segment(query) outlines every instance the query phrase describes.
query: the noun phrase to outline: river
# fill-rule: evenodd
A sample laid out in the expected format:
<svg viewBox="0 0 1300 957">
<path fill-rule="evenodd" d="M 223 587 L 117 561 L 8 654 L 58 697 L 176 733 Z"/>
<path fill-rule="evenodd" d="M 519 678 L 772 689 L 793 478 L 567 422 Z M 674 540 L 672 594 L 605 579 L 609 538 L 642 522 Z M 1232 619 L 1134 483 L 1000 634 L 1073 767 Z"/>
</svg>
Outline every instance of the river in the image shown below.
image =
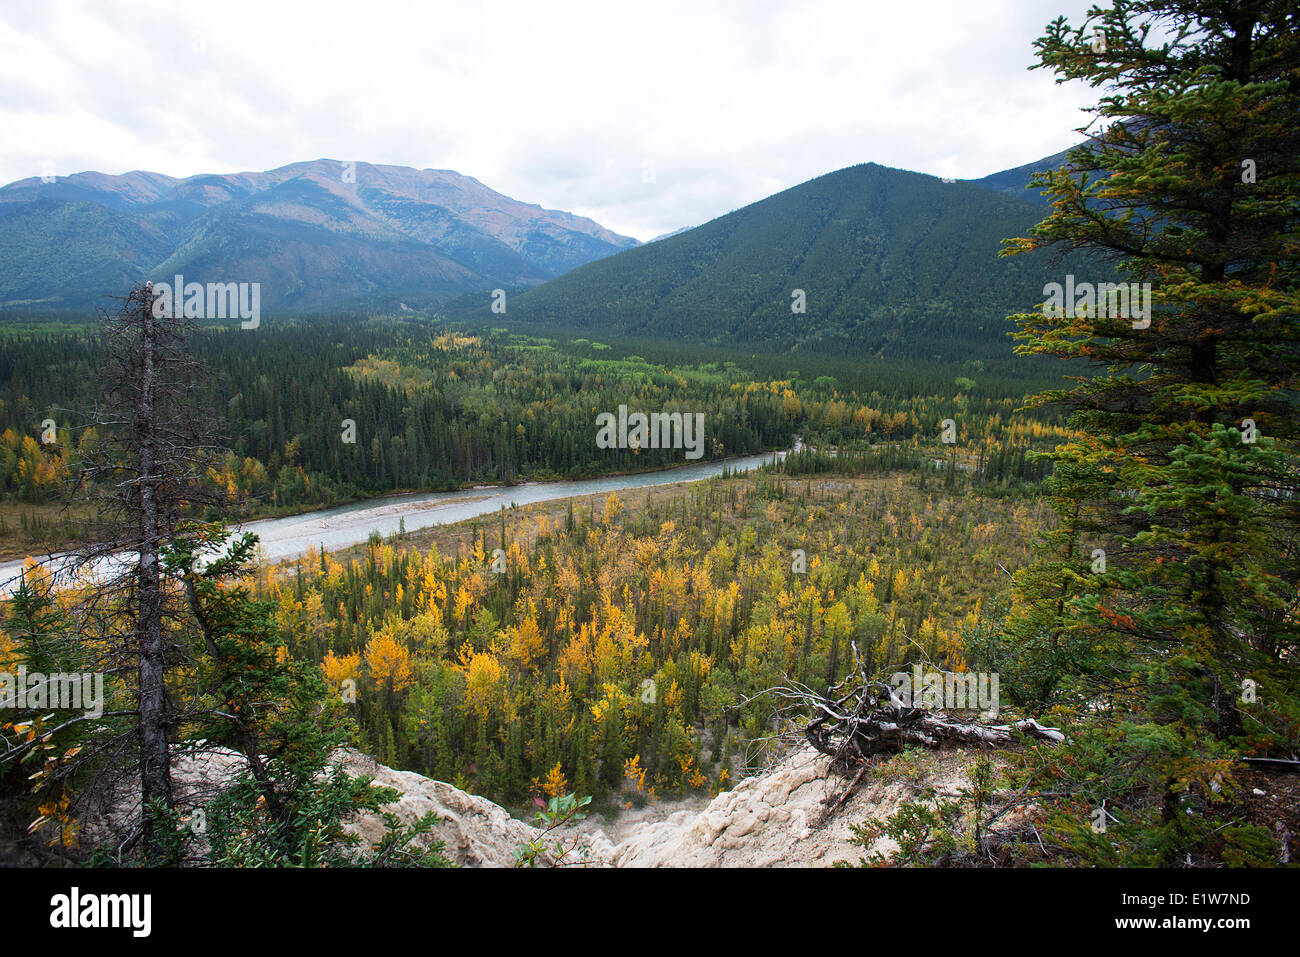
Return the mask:
<svg viewBox="0 0 1300 957">
<path fill-rule="evenodd" d="M 787 452 L 772 452 L 763 454 L 676 467 L 657 471 L 570 481 L 524 483 L 510 487 L 484 486 L 451 492 L 413 493 L 387 496 L 280 518 L 262 519 L 244 523 L 238 530 L 258 534 L 264 559 L 276 562 L 306 553 L 312 547 L 334 550 L 366 541 L 374 531 L 387 537 L 403 528 L 408 531 L 458 522 L 478 516 L 494 513 L 505 507 L 599 493 L 603 494 L 676 483 L 698 481 L 720 475 L 724 468 L 746 472 L 785 456 Z M 0 564 L 0 595 L 7 595 L 24 566 L 20 560 Z"/>
</svg>

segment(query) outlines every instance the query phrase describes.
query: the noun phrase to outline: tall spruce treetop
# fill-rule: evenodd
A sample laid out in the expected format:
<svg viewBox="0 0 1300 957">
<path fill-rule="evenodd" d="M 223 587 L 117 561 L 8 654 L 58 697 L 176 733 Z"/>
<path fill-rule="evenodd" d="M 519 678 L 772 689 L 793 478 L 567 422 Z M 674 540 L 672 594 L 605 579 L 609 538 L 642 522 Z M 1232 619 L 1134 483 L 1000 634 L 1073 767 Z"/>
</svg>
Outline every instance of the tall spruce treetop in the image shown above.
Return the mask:
<svg viewBox="0 0 1300 957">
<path fill-rule="evenodd" d="M 1012 636 L 1055 675 L 1040 676 L 1035 692 L 1087 675 L 1078 701 L 1114 694 L 1158 723 L 1183 721 L 1235 737 L 1252 711 L 1249 682 L 1273 682 L 1272 704 L 1294 695 L 1297 624 L 1297 376 L 1300 372 L 1300 248 L 1296 235 L 1300 177 L 1300 7 L 1294 2 L 1117 2 L 1092 9 L 1079 27 L 1058 18 L 1036 43 L 1041 67 L 1103 89 L 1085 145 L 1071 152 L 1066 166 L 1034 177 L 1053 202 L 1053 212 L 1026 237 L 1007 241 L 1004 256 L 1047 247 L 1091 250 L 1118 268 L 1131 284 L 1151 283 L 1154 304 L 1148 317 L 1103 298 L 1017 316 L 1019 352 L 1091 361 L 1097 373 L 1038 399 L 1069 408 L 1082 438 L 1056 449 L 1053 494 L 1062 519 L 1055 559 L 1021 576 L 1021 611 L 1009 625 Z M 1243 730 L 1279 736 L 1295 747 L 1294 713 L 1261 722 L 1255 711 Z M 1077 276 L 1077 283 L 1105 281 L 1111 276 Z"/>
</svg>

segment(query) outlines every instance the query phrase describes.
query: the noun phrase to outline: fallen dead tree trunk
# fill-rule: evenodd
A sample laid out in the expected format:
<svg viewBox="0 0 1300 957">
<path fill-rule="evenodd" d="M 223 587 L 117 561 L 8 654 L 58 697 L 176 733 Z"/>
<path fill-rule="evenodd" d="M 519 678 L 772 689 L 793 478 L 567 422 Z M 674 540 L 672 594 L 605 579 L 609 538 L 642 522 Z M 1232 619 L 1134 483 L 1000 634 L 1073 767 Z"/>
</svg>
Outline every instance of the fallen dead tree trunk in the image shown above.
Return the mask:
<svg viewBox="0 0 1300 957">
<path fill-rule="evenodd" d="M 1238 757 L 1237 761 L 1260 770 L 1284 773 L 1300 773 L 1300 761 L 1289 759 L 1262 757 Z"/>
<path fill-rule="evenodd" d="M 1019 734 L 1062 743 L 1066 738 L 1058 729 L 1046 727 L 1029 718 L 1006 724 L 991 724 L 957 718 L 945 713 L 907 704 L 888 683 L 868 680 L 855 644 L 853 649 L 858 668 L 824 696 L 797 682 L 773 691 L 789 703 L 811 709 L 812 716 L 802 733 L 809 743 L 820 752 L 833 758 L 833 766 L 842 771 L 862 765 L 869 756 L 882 752 L 899 752 L 911 743 L 937 749 L 951 743 L 995 747 L 1013 744 Z"/>
<path fill-rule="evenodd" d="M 955 719 L 920 708 L 903 706 L 887 685 L 875 683 L 861 689 L 860 698 L 851 709 L 836 709 L 842 702 L 823 699 L 814 705 L 820 713 L 805 728 L 805 737 L 819 751 L 849 765 L 881 751 L 901 751 L 908 744 L 919 744 L 934 748 L 950 743 L 1002 746 L 1014 743 L 1017 731 L 1030 736 L 1060 742 L 1065 738 L 1059 730 L 1045 727 L 1032 719 L 1024 719 L 1011 724 L 991 725 Z"/>
</svg>

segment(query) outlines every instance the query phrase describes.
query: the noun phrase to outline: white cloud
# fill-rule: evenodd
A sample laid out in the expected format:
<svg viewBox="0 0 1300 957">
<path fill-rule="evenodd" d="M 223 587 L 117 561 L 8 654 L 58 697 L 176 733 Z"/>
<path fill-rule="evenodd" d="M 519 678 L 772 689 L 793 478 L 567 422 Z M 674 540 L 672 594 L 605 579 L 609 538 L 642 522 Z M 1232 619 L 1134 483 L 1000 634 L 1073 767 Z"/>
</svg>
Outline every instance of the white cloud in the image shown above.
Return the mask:
<svg viewBox="0 0 1300 957">
<path fill-rule="evenodd" d="M 521 200 L 588 215 L 612 229 L 642 239 L 706 220 L 835 168 L 870 161 L 947 176 L 972 177 L 1030 161 L 1071 144 L 1096 93 L 1033 70 L 1032 42 L 1058 13 L 1080 22 L 1088 0 L 1022 0 L 993 4 L 965 0 L 889 5 L 858 0 L 791 0 L 787 2 L 569 2 L 403 3 L 387 1 L 287 4 L 234 0 L 200 11 L 177 8 L 171 1 L 87 2 L 14 6 L 0 11 L 0 182 L 36 175 L 51 159 L 60 174 L 92 169 L 112 173 L 144 168 L 173 175 L 265 169 L 319 157 L 455 169 Z"/>
</svg>

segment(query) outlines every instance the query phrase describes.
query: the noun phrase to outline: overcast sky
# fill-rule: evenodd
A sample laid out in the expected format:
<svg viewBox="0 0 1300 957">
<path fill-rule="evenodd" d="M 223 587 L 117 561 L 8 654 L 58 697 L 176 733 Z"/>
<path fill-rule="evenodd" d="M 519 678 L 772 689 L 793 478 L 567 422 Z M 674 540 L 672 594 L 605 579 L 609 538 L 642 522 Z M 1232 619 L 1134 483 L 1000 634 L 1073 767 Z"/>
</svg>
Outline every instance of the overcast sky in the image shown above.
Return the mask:
<svg viewBox="0 0 1300 957">
<path fill-rule="evenodd" d="M 1079 24 L 1089 0 L 793 0 L 789 2 L 557 2 L 283 2 L 227 0 L 178 9 L 175 0 L 133 2 L 0 0 L 0 182 L 54 172 L 153 170 L 175 176 L 266 169 L 321 157 L 457 170 L 517 199 L 587 215 L 618 232 L 644 240 L 679 227 L 692 226 L 828 171 L 868 161 L 945 176 L 974 177 L 1034 160 L 1073 144 L 1097 92 L 1034 70 L 1032 42 L 1058 13 Z"/>
</svg>

